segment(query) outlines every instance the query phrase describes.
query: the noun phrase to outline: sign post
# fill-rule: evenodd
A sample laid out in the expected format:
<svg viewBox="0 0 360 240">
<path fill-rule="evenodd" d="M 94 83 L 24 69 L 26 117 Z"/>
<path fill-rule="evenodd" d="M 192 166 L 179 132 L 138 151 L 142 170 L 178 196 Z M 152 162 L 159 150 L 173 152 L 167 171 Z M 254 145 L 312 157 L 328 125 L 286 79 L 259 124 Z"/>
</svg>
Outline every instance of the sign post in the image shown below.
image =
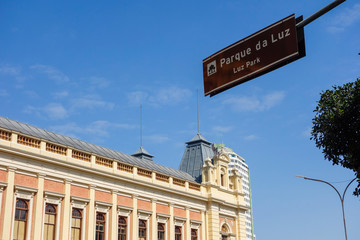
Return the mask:
<svg viewBox="0 0 360 240">
<path fill-rule="evenodd" d="M 305 26 L 347 0 L 334 0 L 334 1 L 304 20 L 300 17 L 296 19 L 294 14 L 275 23 L 235 43 L 223 49 L 203 60 L 204 91 L 205 95 L 213 96 L 232 87 L 250 80 L 256 77 L 260 76 L 298 59 L 305 56 L 304 26 Z"/>
</svg>

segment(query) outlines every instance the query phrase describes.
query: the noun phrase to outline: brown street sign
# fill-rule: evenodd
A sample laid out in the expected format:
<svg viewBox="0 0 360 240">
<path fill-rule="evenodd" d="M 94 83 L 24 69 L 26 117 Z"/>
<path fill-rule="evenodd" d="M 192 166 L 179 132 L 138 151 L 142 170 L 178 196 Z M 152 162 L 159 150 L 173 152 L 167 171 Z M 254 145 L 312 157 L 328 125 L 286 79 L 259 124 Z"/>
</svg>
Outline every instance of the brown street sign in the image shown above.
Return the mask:
<svg viewBox="0 0 360 240">
<path fill-rule="evenodd" d="M 247 81 L 280 67 L 303 56 L 299 51 L 295 15 L 293 14 L 225 48 L 203 60 L 203 65 L 204 87 L 205 96 L 209 95 L 213 96 L 223 91 L 239 84 Z"/>
</svg>

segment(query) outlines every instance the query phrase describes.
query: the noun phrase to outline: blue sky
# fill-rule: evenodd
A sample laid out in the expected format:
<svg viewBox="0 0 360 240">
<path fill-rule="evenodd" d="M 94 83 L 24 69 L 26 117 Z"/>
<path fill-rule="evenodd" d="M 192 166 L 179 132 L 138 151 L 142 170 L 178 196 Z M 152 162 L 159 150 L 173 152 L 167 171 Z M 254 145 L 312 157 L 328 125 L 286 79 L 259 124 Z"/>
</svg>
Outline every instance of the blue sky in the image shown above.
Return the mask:
<svg viewBox="0 0 360 240">
<path fill-rule="evenodd" d="M 282 68 L 210 98 L 203 95 L 202 60 L 221 49 L 291 14 L 309 16 L 332 1 L 294 0 L 192 1 L 12 1 L 3 0 L 0 4 L 0 115 L 130 154 L 140 147 L 140 104 L 143 104 L 143 146 L 157 162 L 177 169 L 186 143 L 197 133 L 196 89 L 199 89 L 200 131 L 205 138 L 212 142 L 224 143 L 246 159 L 251 171 L 255 232 L 259 240 L 298 239 L 321 239 L 336 240 L 344 238 L 340 202 L 334 190 L 324 184 L 297 179 L 294 175 L 303 175 L 333 182 L 342 190 L 347 184 L 341 181 L 353 179 L 352 172 L 325 161 L 320 151 L 309 138 L 314 108 L 322 90 L 354 80 L 359 77 L 360 61 L 360 2 L 349 0 L 304 28 L 307 56 Z M 349 239 L 357 239 L 360 234 L 358 219 L 360 211 L 360 199 L 352 196 L 350 188 L 345 201 L 345 207 Z"/>
</svg>

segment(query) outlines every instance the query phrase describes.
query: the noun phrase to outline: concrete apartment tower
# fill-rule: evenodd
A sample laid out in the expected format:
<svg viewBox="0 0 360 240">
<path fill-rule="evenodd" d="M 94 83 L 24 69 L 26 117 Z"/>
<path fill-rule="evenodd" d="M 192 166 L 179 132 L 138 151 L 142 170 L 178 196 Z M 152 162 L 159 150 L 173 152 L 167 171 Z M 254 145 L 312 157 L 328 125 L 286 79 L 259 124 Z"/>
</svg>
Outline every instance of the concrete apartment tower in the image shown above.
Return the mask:
<svg viewBox="0 0 360 240">
<path fill-rule="evenodd" d="M 250 208 L 249 210 L 245 212 L 246 220 L 245 222 L 246 226 L 246 240 L 255 240 L 256 238 L 254 232 L 252 212 L 251 188 L 250 185 L 250 172 L 248 166 L 243 158 L 232 150 L 231 148 L 227 147 L 223 144 L 213 144 L 213 148 L 214 152 L 222 152 L 226 154 L 230 158 L 229 169 L 228 168 L 230 177 L 233 169 L 237 169 L 242 177 L 242 188 L 244 195 L 244 199 L 246 206 Z"/>
</svg>

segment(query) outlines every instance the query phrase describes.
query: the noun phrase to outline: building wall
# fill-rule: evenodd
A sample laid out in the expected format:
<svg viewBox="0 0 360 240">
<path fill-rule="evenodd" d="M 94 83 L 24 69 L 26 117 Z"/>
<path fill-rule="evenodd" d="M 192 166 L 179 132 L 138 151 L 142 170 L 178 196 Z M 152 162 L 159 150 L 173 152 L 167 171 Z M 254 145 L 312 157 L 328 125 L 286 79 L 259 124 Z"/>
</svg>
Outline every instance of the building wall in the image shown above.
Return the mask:
<svg viewBox="0 0 360 240">
<path fill-rule="evenodd" d="M 199 185 L 187 182 L 182 186 L 174 184 L 174 177 L 170 176 L 168 182 L 157 180 L 154 171 L 150 177 L 139 176 L 136 170 L 138 166 L 133 166 L 133 171 L 129 173 L 118 169 L 116 160 L 110 167 L 100 166 L 95 162 L 96 156 L 92 155 L 90 162 L 72 158 L 72 149 L 67 149 L 66 156 L 48 152 L 45 148 L 46 143 L 41 141 L 40 149 L 34 149 L 28 146 L 24 146 L 16 142 L 17 133 L 13 133 L 10 141 L 0 139 L 0 239 L 11 240 L 13 235 L 15 206 L 17 199 L 25 199 L 29 201 L 29 207 L 26 234 L 26 239 L 43 239 L 45 208 L 46 204 L 54 204 L 58 210 L 56 217 L 55 238 L 63 240 L 71 239 L 71 217 L 73 209 L 82 209 L 83 219 L 81 229 L 81 239 L 95 239 L 96 213 L 105 213 L 105 239 L 117 239 L 118 225 L 118 216 L 124 216 L 127 220 L 127 239 L 138 239 L 138 223 L 139 219 L 145 220 L 147 224 L 147 239 L 153 240 L 157 239 L 157 223 L 165 223 L 167 240 L 175 240 L 175 226 L 182 226 L 182 240 L 191 240 L 191 229 L 197 229 L 199 239 L 203 240 L 220 239 L 221 224 L 225 222 L 230 225 L 228 239 L 245 240 L 243 233 L 245 229 L 241 222 L 245 221 L 243 213 L 246 209 L 243 194 L 232 190 L 227 186 L 217 186 L 216 182 Z"/>
<path fill-rule="evenodd" d="M 250 177 L 248 165 L 246 164 L 244 159 L 229 148 L 225 147 L 225 151 L 229 157 L 231 162 L 229 165 L 229 173 L 230 171 L 231 173 L 232 169 L 237 169 L 242 177 L 243 178 L 242 185 L 244 196 L 245 205 L 249 207 L 250 208 L 249 210 L 245 212 L 245 223 L 246 235 L 247 239 L 251 240 L 255 240 L 255 237 L 253 227 L 252 209 L 251 200 L 251 194 Z"/>
</svg>

